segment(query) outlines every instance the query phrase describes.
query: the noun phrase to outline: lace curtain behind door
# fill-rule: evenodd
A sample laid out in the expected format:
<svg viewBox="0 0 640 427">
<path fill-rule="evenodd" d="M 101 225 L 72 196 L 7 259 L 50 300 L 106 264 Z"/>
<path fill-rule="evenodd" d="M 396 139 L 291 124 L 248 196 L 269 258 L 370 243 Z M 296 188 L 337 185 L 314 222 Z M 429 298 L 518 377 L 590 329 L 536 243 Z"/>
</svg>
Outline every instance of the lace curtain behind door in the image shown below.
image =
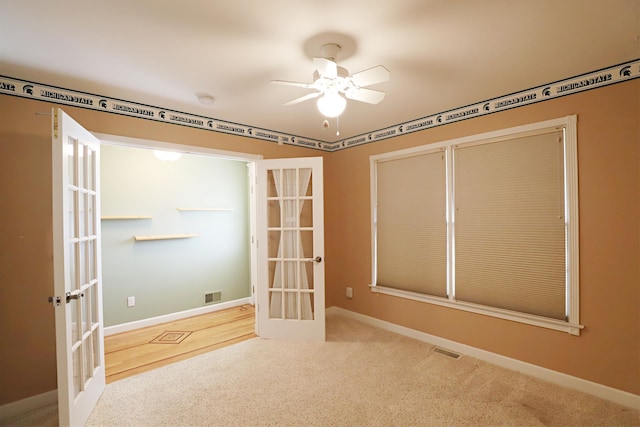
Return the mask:
<svg viewBox="0 0 640 427">
<path fill-rule="evenodd" d="M 284 293 L 272 291 L 270 303 L 270 318 L 280 318 L 291 319 L 313 320 L 313 315 L 310 292 L 298 292 L 297 290 L 309 290 L 309 280 L 307 276 L 306 259 L 313 255 L 304 253 L 300 228 L 300 217 L 305 201 L 301 197 L 305 196 L 311 177 L 311 169 L 284 169 L 281 174 L 281 170 L 272 170 L 277 195 L 280 207 L 280 238 L 278 246 L 272 289 L 283 289 Z M 298 302 L 300 306 L 300 317 L 298 317 Z M 297 291 L 285 291 L 287 289 Z"/>
</svg>

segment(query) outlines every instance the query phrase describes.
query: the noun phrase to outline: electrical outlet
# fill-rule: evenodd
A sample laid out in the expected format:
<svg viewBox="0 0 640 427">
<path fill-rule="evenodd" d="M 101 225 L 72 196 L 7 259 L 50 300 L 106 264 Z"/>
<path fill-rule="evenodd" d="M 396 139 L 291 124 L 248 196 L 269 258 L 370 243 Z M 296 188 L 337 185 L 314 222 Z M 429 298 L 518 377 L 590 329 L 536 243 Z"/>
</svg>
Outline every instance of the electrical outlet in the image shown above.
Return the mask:
<svg viewBox="0 0 640 427">
<path fill-rule="evenodd" d="M 350 299 L 354 298 L 353 297 L 353 291 L 352 287 L 346 287 L 346 297 Z"/>
<path fill-rule="evenodd" d="M 134 307 L 135 305 L 135 297 L 133 296 L 131 296 L 127 298 L 127 306 L 130 307 Z"/>
</svg>

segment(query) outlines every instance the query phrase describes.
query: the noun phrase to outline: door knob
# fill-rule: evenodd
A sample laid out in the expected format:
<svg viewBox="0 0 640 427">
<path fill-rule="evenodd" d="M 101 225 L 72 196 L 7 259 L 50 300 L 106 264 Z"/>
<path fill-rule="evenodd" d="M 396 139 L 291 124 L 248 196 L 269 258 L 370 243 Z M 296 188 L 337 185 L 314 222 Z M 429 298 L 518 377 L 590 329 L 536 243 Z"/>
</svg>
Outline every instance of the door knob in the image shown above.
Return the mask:
<svg viewBox="0 0 640 427">
<path fill-rule="evenodd" d="M 83 297 L 84 297 L 84 293 L 77 291 L 76 291 L 72 293 L 70 292 L 66 293 L 66 303 L 69 303 L 73 298 L 73 300 L 77 300 Z"/>
<path fill-rule="evenodd" d="M 307 262 L 313 262 L 318 263 L 322 262 L 322 257 L 318 256 L 314 257 L 316 258 L 307 259 Z"/>
</svg>

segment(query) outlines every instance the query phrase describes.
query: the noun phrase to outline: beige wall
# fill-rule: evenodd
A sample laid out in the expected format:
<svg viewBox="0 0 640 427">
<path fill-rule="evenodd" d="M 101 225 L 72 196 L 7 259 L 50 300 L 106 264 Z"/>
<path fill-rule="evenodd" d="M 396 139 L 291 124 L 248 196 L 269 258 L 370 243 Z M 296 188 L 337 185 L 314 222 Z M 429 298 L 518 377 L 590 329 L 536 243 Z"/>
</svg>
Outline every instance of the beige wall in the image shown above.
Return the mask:
<svg viewBox="0 0 640 427">
<path fill-rule="evenodd" d="M 387 140 L 330 154 L 156 122 L 68 107 L 63 109 L 91 131 L 241 152 L 262 154 L 266 157 L 325 156 L 326 307 L 334 305 L 640 395 L 640 254 L 639 249 L 640 147 L 640 79 L 612 86 Z M 580 188 L 581 322 L 586 326 L 581 337 L 369 292 L 371 276 L 369 155 L 568 115 L 578 114 L 579 184 Z M 53 291 L 52 266 L 50 117 L 34 114 L 51 111 L 48 103 L 0 95 L 0 323 L 3 340 L 0 351 L 0 405 L 56 389 L 54 310 L 46 301 Z M 346 285 L 354 287 L 354 298 L 348 301 L 344 295 Z"/>
<path fill-rule="evenodd" d="M 465 121 L 334 153 L 325 166 L 326 185 L 327 261 L 327 303 L 377 318 L 633 393 L 640 394 L 640 254 L 639 250 L 640 186 L 640 79 Z M 371 278 L 369 156 L 375 154 L 566 116 L 578 114 L 579 211 L 580 217 L 580 319 L 585 328 L 579 337 L 560 332 L 371 292 L 368 288 Z M 345 299 L 345 286 L 354 287 L 354 299 Z"/>
</svg>

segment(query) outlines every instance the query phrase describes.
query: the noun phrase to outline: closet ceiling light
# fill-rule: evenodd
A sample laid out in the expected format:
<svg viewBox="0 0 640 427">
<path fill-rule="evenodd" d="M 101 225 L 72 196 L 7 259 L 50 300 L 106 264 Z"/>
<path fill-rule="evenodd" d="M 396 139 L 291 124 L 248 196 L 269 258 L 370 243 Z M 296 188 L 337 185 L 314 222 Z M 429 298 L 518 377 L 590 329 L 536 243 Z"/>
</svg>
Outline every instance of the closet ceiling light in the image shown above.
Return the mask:
<svg viewBox="0 0 640 427">
<path fill-rule="evenodd" d="M 182 155 L 182 153 L 178 152 L 169 151 L 153 150 L 154 155 L 159 159 L 163 161 L 175 161 L 179 159 Z"/>
</svg>

